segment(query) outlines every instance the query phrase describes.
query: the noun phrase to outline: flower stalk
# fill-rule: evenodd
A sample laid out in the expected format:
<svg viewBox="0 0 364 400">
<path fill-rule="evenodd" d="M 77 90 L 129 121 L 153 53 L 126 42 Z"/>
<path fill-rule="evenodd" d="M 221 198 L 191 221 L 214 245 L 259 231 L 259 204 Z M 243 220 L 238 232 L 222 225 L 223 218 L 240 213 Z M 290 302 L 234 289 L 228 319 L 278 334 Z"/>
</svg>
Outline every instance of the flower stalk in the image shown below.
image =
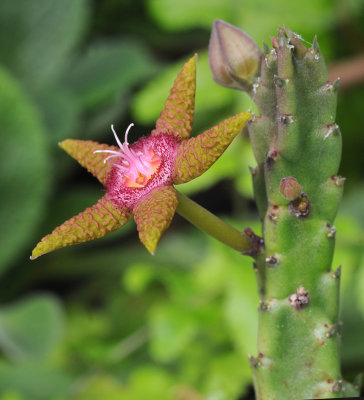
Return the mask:
<svg viewBox="0 0 364 400">
<path fill-rule="evenodd" d="M 236 229 L 222 220 L 218 217 L 177 190 L 177 195 L 178 203 L 176 212 L 196 227 L 233 249 L 243 253 L 252 251 L 253 247 L 253 240 L 244 232 L 240 232 Z"/>
</svg>

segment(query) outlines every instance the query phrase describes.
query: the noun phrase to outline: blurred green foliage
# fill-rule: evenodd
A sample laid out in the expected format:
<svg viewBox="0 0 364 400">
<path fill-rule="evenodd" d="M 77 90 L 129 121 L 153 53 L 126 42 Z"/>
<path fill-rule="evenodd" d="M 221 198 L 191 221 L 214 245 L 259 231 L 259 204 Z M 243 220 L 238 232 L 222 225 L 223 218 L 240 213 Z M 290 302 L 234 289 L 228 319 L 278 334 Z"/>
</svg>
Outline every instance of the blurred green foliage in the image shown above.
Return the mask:
<svg viewBox="0 0 364 400">
<path fill-rule="evenodd" d="M 212 80 L 207 63 L 207 48 L 211 22 L 218 17 L 246 30 L 259 43 L 274 35 L 278 26 L 285 24 L 309 41 L 318 33 L 321 47 L 330 65 L 342 57 L 351 59 L 364 47 L 364 4 L 362 0 L 308 0 L 304 2 L 258 0 L 205 0 L 201 1 L 161 0 L 62 0 L 1 0 L 0 5 L 0 145 L 1 189 L 0 228 L 0 400 L 122 399 L 133 400 L 151 399 L 212 400 L 237 399 L 249 393 L 251 382 L 247 353 L 255 353 L 257 293 L 251 261 L 201 234 L 177 217 L 153 258 L 137 242 L 134 224 L 99 241 L 47 255 L 32 263 L 28 259 L 32 246 L 55 226 L 95 202 L 102 190 L 79 166 L 56 147 L 57 142 L 69 137 L 112 143 L 109 127 L 114 122 L 121 132 L 133 120 L 140 135 L 151 130 L 181 64 L 197 51 L 199 55 L 195 134 L 236 112 L 255 107 L 244 94 L 219 87 Z M 342 264 L 343 367 L 346 377 L 351 378 L 364 368 L 364 189 L 363 82 L 340 94 L 338 120 L 344 135 L 342 174 L 348 177 L 347 191 L 337 223 L 337 249 L 333 265 Z M 254 163 L 248 141 L 241 136 L 205 175 L 179 188 L 216 213 L 225 215 L 239 230 L 248 225 L 258 229 L 256 211 L 251 200 L 252 192 L 248 167 Z"/>
</svg>

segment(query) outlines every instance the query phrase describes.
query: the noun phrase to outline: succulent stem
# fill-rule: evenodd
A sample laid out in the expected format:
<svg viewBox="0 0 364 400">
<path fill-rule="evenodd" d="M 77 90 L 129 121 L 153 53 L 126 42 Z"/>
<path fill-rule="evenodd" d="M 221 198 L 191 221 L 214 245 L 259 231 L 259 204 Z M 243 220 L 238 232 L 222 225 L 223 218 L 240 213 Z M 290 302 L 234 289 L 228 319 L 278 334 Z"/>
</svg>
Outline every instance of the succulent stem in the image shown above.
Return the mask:
<svg viewBox="0 0 364 400">
<path fill-rule="evenodd" d="M 335 185 L 341 154 L 341 135 L 335 120 L 337 90 L 328 81 L 327 71 L 316 38 L 311 49 L 304 48 L 297 35 L 282 27 L 277 38 L 272 38 L 273 50 L 269 53 L 265 49 L 265 59 L 262 63 L 261 81 L 252 94 L 261 114 L 250 122 L 249 131 L 260 172 L 262 176 L 260 183 L 265 189 L 256 190 L 258 204 L 264 204 L 263 194 L 267 203 L 263 224 L 265 255 L 257 259 L 257 269 L 265 279 L 258 278 L 260 296 L 258 345 L 259 365 L 252 368 L 257 400 L 288 400 L 299 397 L 312 399 L 348 397 L 358 394 L 353 386 L 342 379 L 340 368 L 338 322 L 339 280 L 331 270 L 335 231 L 333 224 L 342 194 L 342 185 Z M 262 218 L 263 207 L 259 206 L 259 211 Z"/>
<path fill-rule="evenodd" d="M 341 132 L 335 121 L 338 82 L 329 82 L 327 70 L 316 37 L 311 48 L 305 48 L 298 35 L 284 27 L 279 29 L 277 38 L 272 38 L 272 51 L 265 45 L 261 69 L 251 88 L 241 88 L 248 91 L 260 112 L 249 121 L 248 130 L 258 167 L 252 170 L 254 190 L 260 217 L 263 223 L 264 246 L 257 255 L 255 265 L 260 301 L 258 308 L 259 322 L 257 358 L 249 356 L 257 400 L 275 400 L 339 398 L 357 396 L 358 392 L 354 386 L 343 380 L 340 369 L 339 343 L 340 339 L 338 315 L 340 272 L 331 270 L 336 230 L 333 224 L 341 198 L 344 180 L 337 176 L 341 155 Z M 229 36 L 229 27 L 225 25 L 221 47 L 225 49 Z M 240 50 L 233 54 L 239 58 Z M 214 64 L 214 58 L 210 56 L 210 63 Z"/>
</svg>

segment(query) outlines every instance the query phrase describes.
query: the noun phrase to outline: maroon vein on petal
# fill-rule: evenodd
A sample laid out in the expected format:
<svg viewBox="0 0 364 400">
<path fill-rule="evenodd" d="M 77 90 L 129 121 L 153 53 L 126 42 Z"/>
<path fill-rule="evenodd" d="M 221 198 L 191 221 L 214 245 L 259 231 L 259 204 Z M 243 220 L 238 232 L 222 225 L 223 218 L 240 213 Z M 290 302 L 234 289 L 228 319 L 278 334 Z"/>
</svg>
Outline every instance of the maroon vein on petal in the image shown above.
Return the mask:
<svg viewBox="0 0 364 400">
<path fill-rule="evenodd" d="M 178 203 L 175 189 L 171 185 L 154 189 L 139 201 L 135 206 L 133 212 L 139 235 L 141 241 L 150 253 L 154 254 L 157 245 L 161 237 L 170 224 L 175 212 Z"/>
<path fill-rule="evenodd" d="M 177 150 L 177 154 L 175 166 L 175 177 L 173 183 L 178 184 L 185 183 L 196 178 L 210 168 L 223 153 L 234 138 L 242 129 L 245 124 L 251 117 L 250 113 L 245 112 L 236 115 L 221 122 L 216 126 L 195 137 L 179 143 Z"/>
<path fill-rule="evenodd" d="M 112 159 L 108 160 L 104 163 L 106 156 L 102 153 L 93 153 L 97 150 L 102 150 L 119 151 L 120 149 L 115 146 L 110 146 L 105 144 L 101 144 L 93 141 L 88 141 L 68 139 L 58 144 L 64 150 L 72 157 L 76 160 L 100 181 L 104 185 L 105 185 L 109 172 L 110 172 L 115 160 Z"/>
<path fill-rule="evenodd" d="M 31 259 L 34 259 L 46 253 L 68 246 L 96 239 L 102 237 L 126 224 L 132 215 L 113 202 L 105 195 L 94 205 L 68 220 L 58 227 L 50 234 L 44 237 L 37 245 L 33 251 Z"/>
<path fill-rule="evenodd" d="M 157 135 L 161 133 L 167 133 L 174 136 L 179 140 L 181 140 L 189 138 L 192 127 L 194 112 L 196 81 L 196 55 L 183 65 L 182 70 L 176 79 L 168 97 L 165 103 L 164 109 L 160 112 L 160 117 L 156 122 L 156 128 L 152 131 L 151 135 Z"/>
</svg>

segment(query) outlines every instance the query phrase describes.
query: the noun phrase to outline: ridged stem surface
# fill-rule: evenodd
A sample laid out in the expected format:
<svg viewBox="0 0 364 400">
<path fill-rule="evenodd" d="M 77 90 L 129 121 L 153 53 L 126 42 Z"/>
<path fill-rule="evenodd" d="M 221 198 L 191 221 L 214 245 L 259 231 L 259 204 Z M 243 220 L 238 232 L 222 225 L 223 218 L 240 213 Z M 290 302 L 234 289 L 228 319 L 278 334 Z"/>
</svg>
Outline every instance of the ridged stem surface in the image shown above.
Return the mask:
<svg viewBox="0 0 364 400">
<path fill-rule="evenodd" d="M 261 113 L 253 119 L 249 126 L 249 133 L 258 166 L 253 172 L 253 181 L 258 208 L 263 224 L 265 248 L 257 257 L 256 268 L 260 296 L 259 317 L 258 356 L 250 357 L 257 400 L 277 400 L 339 398 L 359 395 L 352 385 L 343 381 L 340 370 L 339 342 L 341 325 L 338 319 L 340 272 L 331 270 L 336 231 L 333 224 L 342 194 L 343 180 L 337 176 L 341 155 L 341 136 L 339 127 L 335 123 L 337 84 L 328 82 L 327 70 L 316 40 L 308 50 L 302 45 L 297 36 L 286 29 L 281 29 L 277 39 L 273 39 L 273 50 L 265 55 L 260 76 L 254 85 L 251 95 Z M 282 178 L 294 177 L 303 190 L 296 199 L 287 199 L 280 189 Z"/>
</svg>

